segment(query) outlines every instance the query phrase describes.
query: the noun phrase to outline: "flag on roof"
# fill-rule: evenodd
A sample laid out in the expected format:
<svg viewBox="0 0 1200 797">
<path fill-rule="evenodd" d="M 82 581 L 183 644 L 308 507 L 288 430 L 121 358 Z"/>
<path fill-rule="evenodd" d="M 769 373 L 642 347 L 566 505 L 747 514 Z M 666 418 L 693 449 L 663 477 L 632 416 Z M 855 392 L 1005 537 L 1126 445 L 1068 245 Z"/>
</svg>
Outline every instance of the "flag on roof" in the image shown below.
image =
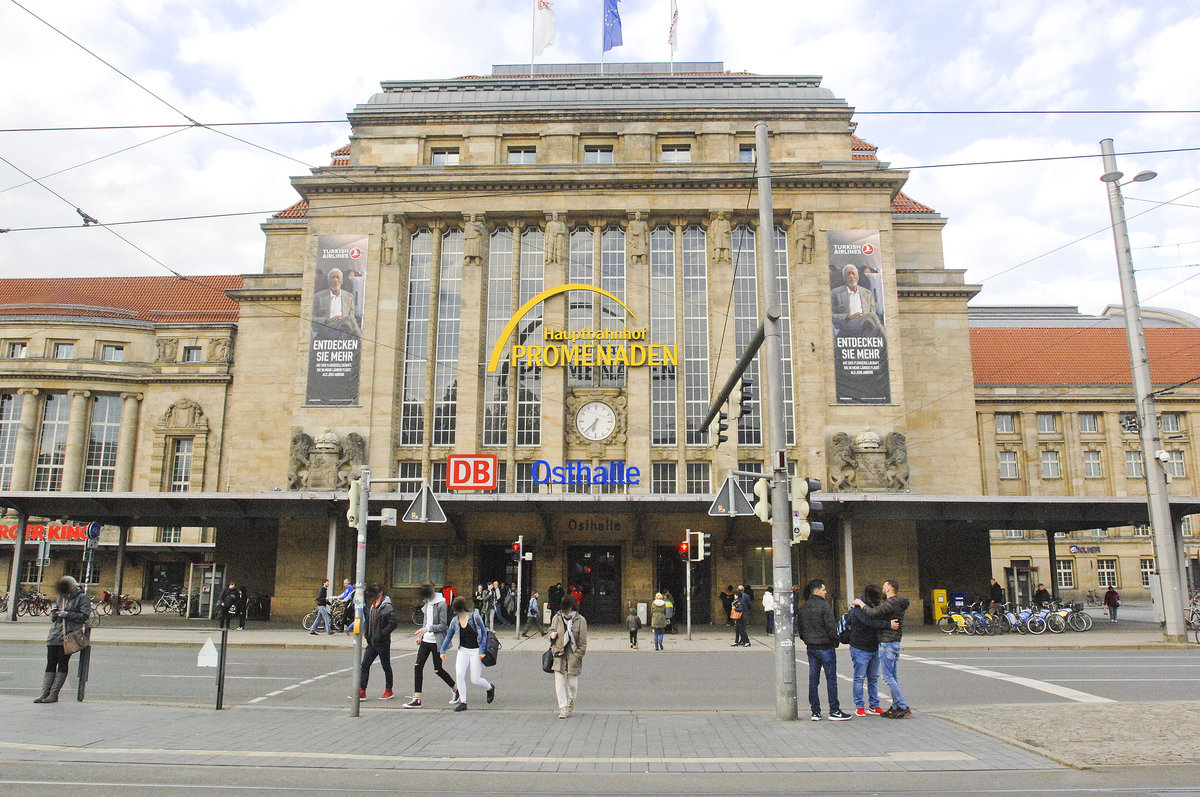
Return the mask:
<svg viewBox="0 0 1200 797">
<path fill-rule="evenodd" d="M 535 7 L 533 37 L 533 52 L 535 56 L 541 55 L 547 47 L 555 43 L 556 25 L 556 16 L 553 10 L 551 0 L 535 0 Z"/>
<path fill-rule="evenodd" d="M 603 51 L 607 52 L 615 47 L 623 45 L 621 21 L 618 8 L 619 0 L 604 0 L 603 33 Z"/>
<path fill-rule="evenodd" d="M 673 56 L 677 51 L 678 41 L 677 33 L 678 19 L 678 13 L 677 0 L 671 0 L 671 16 L 668 41 Z"/>
</svg>

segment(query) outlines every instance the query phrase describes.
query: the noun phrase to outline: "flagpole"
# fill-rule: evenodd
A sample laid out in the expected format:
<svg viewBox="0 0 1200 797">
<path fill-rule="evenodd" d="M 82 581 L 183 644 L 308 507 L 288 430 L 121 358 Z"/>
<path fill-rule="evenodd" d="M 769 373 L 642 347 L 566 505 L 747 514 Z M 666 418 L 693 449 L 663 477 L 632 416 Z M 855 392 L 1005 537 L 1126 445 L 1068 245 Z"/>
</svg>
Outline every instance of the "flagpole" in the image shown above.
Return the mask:
<svg viewBox="0 0 1200 797">
<path fill-rule="evenodd" d="M 674 17 L 672 5 L 672 0 L 667 0 L 668 4 L 669 18 L 669 33 L 668 45 L 670 52 L 670 74 L 674 75 L 674 53 L 675 49 L 673 39 L 675 34 L 674 25 Z"/>
<path fill-rule="evenodd" d="M 607 22 L 605 0 L 601 0 L 602 4 L 602 9 L 601 42 L 600 75 L 604 76 L 605 56 L 605 50 L 604 46 L 605 42 L 606 22 Z"/>
<path fill-rule="evenodd" d="M 532 0 L 531 38 L 530 78 L 534 78 L 534 68 L 536 45 L 536 25 L 538 5 L 536 0 Z"/>
</svg>

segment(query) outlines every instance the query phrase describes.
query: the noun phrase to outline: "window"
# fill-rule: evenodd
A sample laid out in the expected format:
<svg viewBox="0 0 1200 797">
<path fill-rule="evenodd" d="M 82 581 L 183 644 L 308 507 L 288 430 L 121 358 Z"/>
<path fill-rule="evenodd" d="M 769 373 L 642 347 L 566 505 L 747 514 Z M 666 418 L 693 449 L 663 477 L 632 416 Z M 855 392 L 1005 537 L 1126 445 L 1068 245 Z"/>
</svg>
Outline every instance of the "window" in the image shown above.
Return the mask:
<svg viewBox="0 0 1200 797">
<path fill-rule="evenodd" d="M 1138 434 L 1140 427 L 1140 423 L 1136 413 L 1132 412 L 1124 412 L 1119 414 L 1119 425 L 1126 434 Z"/>
<path fill-rule="evenodd" d="M 508 147 L 508 159 L 507 161 L 509 165 L 524 165 L 536 163 L 536 147 Z"/>
<path fill-rule="evenodd" d="M 753 496 L 753 488 L 758 478 L 751 476 L 738 475 L 736 478 L 739 486 L 747 496 Z M 737 466 L 738 470 L 762 474 L 764 465 L 761 461 L 739 461 Z"/>
<path fill-rule="evenodd" d="M 739 146 L 738 157 L 738 161 L 742 163 L 754 163 L 756 156 L 755 144 L 743 144 Z"/>
<path fill-rule="evenodd" d="M 168 488 L 168 492 L 189 492 L 191 485 L 194 442 L 192 438 L 176 438 L 172 446 Z"/>
<path fill-rule="evenodd" d="M 512 313 L 513 237 L 511 230 L 500 228 L 491 234 L 488 264 L 486 334 L 485 356 L 489 358 L 498 341 L 500 334 Z M 482 442 L 484 446 L 505 446 L 508 441 L 508 411 L 511 339 L 503 348 L 501 359 L 495 372 L 484 372 L 483 419 Z"/>
<path fill-rule="evenodd" d="M 515 492 L 523 494 L 533 494 L 539 492 L 540 485 L 533 480 L 532 471 L 533 463 L 527 462 L 517 462 L 516 467 Z"/>
<path fill-rule="evenodd" d="M 1096 450 L 1083 450 L 1084 478 L 1102 478 L 1103 473 L 1101 452 Z"/>
<path fill-rule="evenodd" d="M 613 153 L 613 147 L 606 145 L 589 145 L 584 148 L 584 163 L 606 164 L 610 164 L 614 162 Z"/>
<path fill-rule="evenodd" d="M 107 362 L 123 362 L 125 358 L 124 346 L 113 344 L 102 344 L 101 349 L 101 360 Z"/>
<path fill-rule="evenodd" d="M 651 492 L 655 494 L 677 494 L 677 463 L 656 462 L 651 465 Z"/>
<path fill-rule="evenodd" d="M 1161 414 L 1160 418 L 1161 428 L 1161 432 L 1178 432 L 1182 431 L 1181 414 L 1172 412 L 1166 412 Z"/>
<path fill-rule="evenodd" d="M 453 148 L 433 148 L 431 151 L 431 165 L 459 165 L 459 149 L 455 147 Z"/>
<path fill-rule="evenodd" d="M 995 418 L 996 434 L 1011 434 L 1015 433 L 1015 416 L 1011 413 L 996 413 Z"/>
<path fill-rule="evenodd" d="M 422 471 L 422 463 L 418 461 L 399 461 L 397 469 L 397 476 L 398 482 L 396 488 L 397 492 L 416 495 L 423 487 Z"/>
<path fill-rule="evenodd" d="M 1043 479 L 1054 479 L 1061 478 L 1060 456 L 1058 451 L 1054 450 L 1045 450 L 1041 452 L 1041 467 Z"/>
<path fill-rule="evenodd" d="M 16 442 L 19 429 L 19 421 L 23 397 L 18 394 L 0 394 L 0 491 L 11 490 L 12 472 L 15 460 Z"/>
<path fill-rule="evenodd" d="M 1097 433 L 1099 430 L 1099 414 L 1092 412 L 1083 412 L 1078 415 L 1080 431 L 1082 433 Z"/>
<path fill-rule="evenodd" d="M 1141 558 L 1139 565 L 1141 580 L 1141 584 L 1143 588 L 1149 588 L 1151 585 L 1151 577 L 1156 574 L 1155 558 Z"/>
<path fill-rule="evenodd" d="M 1184 459 L 1184 452 L 1181 450 L 1168 450 L 1167 472 L 1169 476 L 1177 478 L 1186 478 L 1186 469 Z"/>
<path fill-rule="evenodd" d="M 1192 517 L 1191 515 L 1182 518 L 1181 527 L 1183 536 L 1194 536 Z"/>
<path fill-rule="evenodd" d="M 690 494 L 707 494 L 711 492 L 710 464 L 706 462 L 686 464 L 685 493 Z"/>
<path fill-rule="evenodd" d="M 569 238 L 569 251 L 568 282 L 573 283 L 591 285 L 595 285 L 593 234 L 592 229 L 581 227 L 571 231 Z M 571 291 L 567 294 L 567 316 L 566 321 L 568 331 L 579 331 L 594 328 L 594 293 L 585 291 Z M 591 386 L 593 382 L 594 367 L 590 366 L 568 365 L 568 386 Z"/>
<path fill-rule="evenodd" d="M 64 562 L 64 575 L 74 577 L 79 584 L 86 586 L 92 586 L 100 584 L 102 581 L 100 569 L 96 564 L 93 564 L 90 570 L 90 580 L 87 575 L 85 562 L 81 560 L 71 559 Z"/>
<path fill-rule="evenodd" d="M 650 238 L 649 269 L 650 305 L 650 339 L 657 343 L 672 345 L 676 343 L 675 328 L 676 297 L 675 292 L 675 235 L 669 227 L 659 227 L 652 231 Z M 651 444 L 657 446 L 672 446 L 677 443 L 676 378 L 677 367 L 670 364 L 651 366 Z M 668 492 L 674 492 L 674 477 L 672 474 L 672 489 Z"/>
<path fill-rule="evenodd" d="M 754 586 L 773 585 L 773 547 L 756 547 L 749 550 L 746 557 L 746 568 L 745 583 Z"/>
<path fill-rule="evenodd" d="M 202 361 L 202 348 L 198 346 L 185 346 L 183 349 L 183 362 L 188 363 L 197 363 Z"/>
<path fill-rule="evenodd" d="M 540 446 L 542 370 L 541 366 L 521 364 L 517 367 L 516 446 Z M 521 238 L 519 295 L 518 304 L 523 305 L 543 290 L 545 266 L 544 233 L 535 228 L 522 233 Z M 539 303 L 525 315 L 517 329 L 517 344 L 541 340 L 542 333 L 543 304 Z"/>
<path fill-rule="evenodd" d="M 445 461 L 431 462 L 431 488 L 434 493 L 447 493 L 447 464 Z"/>
<path fill-rule="evenodd" d="M 180 543 L 182 538 L 181 527 L 177 526 L 161 527 L 157 533 L 157 542 L 162 543 Z"/>
<path fill-rule="evenodd" d="M 428 581 L 436 585 L 445 584 L 445 547 L 438 545 L 413 545 L 399 544 L 394 549 L 392 586 L 415 586 Z"/>
<path fill-rule="evenodd" d="M 30 559 L 27 558 L 22 560 L 22 566 L 21 583 L 36 585 L 41 584 L 38 578 L 39 574 L 38 560 L 36 558 Z"/>
<path fill-rule="evenodd" d="M 784 397 L 784 417 L 787 445 L 795 445 L 795 419 L 793 388 L 790 324 L 790 298 L 786 232 L 780 227 L 774 227 L 774 257 L 777 273 L 776 290 L 780 316 L 778 324 L 782 357 L 782 382 Z"/>
<path fill-rule="evenodd" d="M 27 344 L 23 341 L 14 341 L 7 343 L 6 356 L 11 359 L 22 359 L 27 357 Z"/>
<path fill-rule="evenodd" d="M 53 359 L 73 359 L 75 355 L 75 346 L 73 342 L 58 342 L 53 344 Z"/>
<path fill-rule="evenodd" d="M 481 492 L 494 494 L 501 493 L 505 493 L 509 492 L 508 483 L 508 463 L 504 461 L 497 461 L 497 472 L 496 487 L 491 490 L 485 490 Z"/>
<path fill-rule="evenodd" d="M 754 231 L 738 226 L 732 233 L 734 329 L 736 350 L 742 351 L 747 348 L 757 329 L 759 322 L 755 237 Z M 742 417 L 738 419 L 738 432 L 737 441 L 739 446 L 760 446 L 763 442 L 760 391 L 761 386 L 759 358 L 755 357 L 743 374 L 752 381 L 750 400 L 742 404 Z"/>
<path fill-rule="evenodd" d="M 48 394 L 43 409 L 39 446 L 34 474 L 33 489 L 43 491 L 56 491 L 62 488 L 71 399 L 63 394 Z"/>
<path fill-rule="evenodd" d="M 1004 533 L 1005 538 L 1014 539 L 1023 539 L 1025 532 L 1021 529 L 1007 529 Z"/>
<path fill-rule="evenodd" d="M 690 145 L 683 144 L 677 145 L 663 145 L 661 151 L 661 162 L 668 163 L 686 163 L 691 161 L 691 152 Z"/>
<path fill-rule="evenodd" d="M 999 477 L 1002 479 L 1015 479 L 1019 478 L 1019 472 L 1017 458 L 1017 452 L 1013 451 L 1001 451 L 999 454 Z"/>
<path fill-rule="evenodd" d="M 463 232 L 456 229 L 447 231 L 442 237 L 441 260 L 433 394 L 433 428 L 432 445 L 437 446 L 453 446 L 456 440 L 457 410 L 457 368 L 459 347 L 461 306 L 462 300 Z"/>
<path fill-rule="evenodd" d="M 625 301 L 626 275 L 626 233 L 620 228 L 608 228 L 601 234 L 601 254 L 600 287 L 621 300 Z M 608 330 L 618 330 L 623 328 L 626 322 L 624 309 L 616 302 L 606 297 L 601 297 L 599 301 L 600 328 Z M 601 365 L 598 368 L 601 387 L 623 387 L 626 383 L 627 366 L 623 364 Z"/>
<path fill-rule="evenodd" d="M 1059 589 L 1075 589 L 1074 560 L 1068 559 L 1056 559 L 1056 570 L 1057 582 Z"/>
<path fill-rule="evenodd" d="M 709 342 L 707 276 L 707 242 L 705 230 L 693 225 L 684 230 L 682 242 L 683 357 L 684 413 L 686 424 L 685 441 L 686 445 L 707 445 L 707 430 L 696 428 L 707 413 L 710 393 L 709 364 Z"/>
<path fill-rule="evenodd" d="M 93 407 L 85 463 L 83 491 L 110 491 L 114 490 L 118 441 L 120 430 L 123 401 L 119 396 L 96 396 Z"/>
<path fill-rule="evenodd" d="M 1125 458 L 1126 474 L 1128 478 L 1144 478 L 1143 456 L 1141 450 L 1127 450 L 1125 453 Z"/>
<path fill-rule="evenodd" d="M 1113 587 L 1117 587 L 1117 559 L 1096 559 L 1096 569 L 1098 584 L 1101 588 Z"/>
<path fill-rule="evenodd" d="M 1038 430 L 1040 434 L 1053 434 L 1058 432 L 1058 413 L 1037 413 Z"/>
<path fill-rule="evenodd" d="M 425 370 L 430 329 L 430 308 L 433 247 L 433 235 L 427 228 L 413 234 L 411 238 L 407 312 L 404 345 L 404 368 L 402 377 L 399 445 L 422 445 L 424 438 Z"/>
<path fill-rule="evenodd" d="M 1144 524 L 1134 527 L 1134 537 L 1151 537 L 1151 526 Z"/>
</svg>

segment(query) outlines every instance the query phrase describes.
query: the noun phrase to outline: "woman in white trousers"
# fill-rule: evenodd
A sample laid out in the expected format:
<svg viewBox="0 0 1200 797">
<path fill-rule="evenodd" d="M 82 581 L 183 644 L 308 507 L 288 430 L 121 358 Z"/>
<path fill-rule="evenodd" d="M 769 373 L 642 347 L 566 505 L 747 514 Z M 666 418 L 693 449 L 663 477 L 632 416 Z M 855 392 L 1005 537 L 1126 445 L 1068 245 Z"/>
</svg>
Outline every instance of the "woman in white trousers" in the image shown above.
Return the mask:
<svg viewBox="0 0 1200 797">
<path fill-rule="evenodd" d="M 467 711 L 467 693 L 468 675 L 470 682 L 486 690 L 487 703 L 493 703 L 496 688 L 482 677 L 482 662 L 489 632 L 479 612 L 468 610 L 467 600 L 460 595 L 454 601 L 452 608 L 456 616 L 455 621 L 451 622 L 440 650 L 443 663 L 456 635 L 459 639 L 459 647 L 455 664 L 458 700 L 454 711 Z"/>
<path fill-rule="evenodd" d="M 578 681 L 587 647 L 587 622 L 578 611 L 578 606 L 574 597 L 568 594 L 561 601 L 560 610 L 552 619 L 550 632 L 551 646 L 556 658 L 554 675 L 556 695 L 559 709 L 558 719 L 565 719 L 573 712 L 578 689 Z"/>
</svg>

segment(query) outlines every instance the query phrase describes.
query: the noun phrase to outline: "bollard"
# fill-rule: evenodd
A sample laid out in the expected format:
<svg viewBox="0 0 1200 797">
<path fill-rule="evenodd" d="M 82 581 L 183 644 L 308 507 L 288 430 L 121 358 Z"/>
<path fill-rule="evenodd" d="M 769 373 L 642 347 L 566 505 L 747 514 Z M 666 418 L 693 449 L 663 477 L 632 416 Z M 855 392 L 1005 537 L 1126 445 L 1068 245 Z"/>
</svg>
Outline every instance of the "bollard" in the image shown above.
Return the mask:
<svg viewBox="0 0 1200 797">
<path fill-rule="evenodd" d="M 81 702 L 85 700 L 86 686 L 90 669 L 90 659 L 91 649 L 90 638 L 91 628 L 85 628 L 85 633 L 89 643 L 87 646 L 80 651 L 80 655 L 77 672 L 78 681 L 77 694 L 77 702 Z"/>
<path fill-rule="evenodd" d="M 222 710 L 223 704 L 223 699 L 228 635 L 229 629 L 227 625 L 222 628 L 217 677 L 216 710 Z"/>
</svg>

